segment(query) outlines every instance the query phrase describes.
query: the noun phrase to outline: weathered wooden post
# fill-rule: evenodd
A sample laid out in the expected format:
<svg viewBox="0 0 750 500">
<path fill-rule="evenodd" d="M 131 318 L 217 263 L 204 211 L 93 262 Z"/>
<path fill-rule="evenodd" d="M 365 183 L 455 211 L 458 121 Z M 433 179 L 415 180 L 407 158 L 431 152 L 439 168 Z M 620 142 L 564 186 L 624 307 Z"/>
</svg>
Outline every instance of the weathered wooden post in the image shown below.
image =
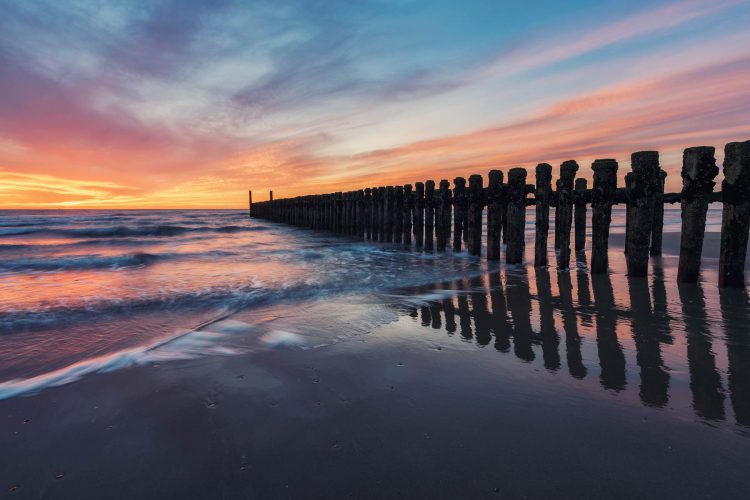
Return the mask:
<svg viewBox="0 0 750 500">
<path fill-rule="evenodd" d="M 537 164 L 536 171 L 535 216 L 535 267 L 548 266 L 548 250 L 549 212 L 551 192 L 551 177 L 552 167 L 546 163 Z"/>
<path fill-rule="evenodd" d="M 365 216 L 366 207 L 365 190 L 361 189 L 356 192 L 357 207 L 356 214 L 356 237 L 361 239 L 366 238 L 366 223 L 367 219 Z"/>
<path fill-rule="evenodd" d="M 403 243 L 410 246 L 411 244 L 412 223 L 413 201 L 412 184 L 407 184 L 403 186 L 403 215 L 402 213 L 403 220 L 402 224 L 403 236 Z"/>
<path fill-rule="evenodd" d="M 248 211 L 249 215 L 252 215 L 252 204 L 253 206 L 252 197 L 252 190 L 249 190 L 248 192 L 249 200 Z"/>
<path fill-rule="evenodd" d="M 424 244 L 424 221 L 425 199 L 425 194 L 424 183 L 420 182 L 415 182 L 415 188 L 413 226 L 416 247 L 420 250 Z"/>
<path fill-rule="evenodd" d="M 587 201 L 586 197 L 587 183 L 586 179 L 579 178 L 575 180 L 574 191 L 574 206 L 575 210 L 574 217 L 574 231 L 575 235 L 574 242 L 574 247 L 576 252 L 581 252 L 585 250 L 586 223 Z"/>
<path fill-rule="evenodd" d="M 404 199 L 403 186 L 395 186 L 394 191 L 394 209 L 393 241 L 396 243 L 401 243 L 403 234 L 403 205 Z"/>
<path fill-rule="evenodd" d="M 451 224 L 452 198 L 448 180 L 441 180 L 439 186 L 439 206 L 436 212 L 436 250 L 443 253 L 446 249 L 447 243 L 449 241 L 451 232 Z"/>
<path fill-rule="evenodd" d="M 684 283 L 692 283 L 697 282 L 699 277 L 701 256 L 705 230 L 705 225 L 710 196 L 715 185 L 714 179 L 719 172 L 714 155 L 716 149 L 712 147 L 695 147 L 686 149 L 683 154 L 683 164 L 681 174 L 683 181 L 683 186 L 681 194 L 681 229 L 680 252 L 677 281 Z"/>
<path fill-rule="evenodd" d="M 394 186 L 387 186 L 385 189 L 385 230 L 384 241 L 389 243 L 393 242 L 394 214 L 395 209 L 394 190 Z"/>
<path fill-rule="evenodd" d="M 626 256 L 629 251 L 630 237 L 630 229 L 633 211 L 630 201 L 630 194 L 632 190 L 633 182 L 633 176 L 632 172 L 628 172 L 625 176 L 624 180 L 625 186 L 625 239 L 624 252 Z"/>
<path fill-rule="evenodd" d="M 363 216 L 364 234 L 364 238 L 368 241 L 372 239 L 372 210 L 373 206 L 372 201 L 372 192 L 371 188 L 365 188 L 364 193 L 364 197 L 363 204 L 364 202 Z"/>
<path fill-rule="evenodd" d="M 435 189 L 435 183 L 432 179 L 425 182 L 425 228 L 424 251 L 432 251 L 434 244 L 434 231 L 436 215 L 436 206 L 437 208 Z"/>
<path fill-rule="evenodd" d="M 653 223 L 650 247 L 650 255 L 654 256 L 658 256 L 662 255 L 663 224 L 664 218 L 664 202 L 663 200 L 665 181 L 667 174 L 664 170 L 660 170 L 659 173 L 656 190 Z"/>
<path fill-rule="evenodd" d="M 335 232 L 339 234 L 343 233 L 344 209 L 344 205 L 343 192 L 335 192 L 335 207 L 336 211 L 335 222 Z"/>
<path fill-rule="evenodd" d="M 470 255 L 481 256 L 482 222 L 484 200 L 483 179 L 481 175 L 475 174 L 469 177 L 468 207 L 467 222 L 467 231 L 468 235 L 467 250 Z"/>
<path fill-rule="evenodd" d="M 487 260 L 499 260 L 500 256 L 501 235 L 502 219 L 501 214 L 503 202 L 502 199 L 502 189 L 503 173 L 499 170 L 491 170 L 488 177 L 487 200 Z"/>
<path fill-rule="evenodd" d="M 590 270 L 592 274 L 601 274 L 606 273 L 608 266 L 608 242 L 611 219 L 611 210 L 616 190 L 618 163 L 612 159 L 601 159 L 593 161 L 592 168 L 594 172 L 592 190 L 592 250 Z"/>
<path fill-rule="evenodd" d="M 383 206 L 382 208 L 383 200 L 383 194 L 380 187 L 376 187 L 372 189 L 373 203 L 373 211 L 372 218 L 373 222 L 372 239 L 374 241 L 380 241 L 383 223 Z"/>
<path fill-rule="evenodd" d="M 387 204 L 387 198 L 386 194 L 387 190 L 385 187 L 379 187 L 378 190 L 380 206 L 380 210 L 379 221 L 380 225 L 378 241 L 382 242 L 386 242 L 386 222 L 388 209 Z"/>
<path fill-rule="evenodd" d="M 466 192 L 466 180 L 462 177 L 457 177 L 454 179 L 453 198 L 453 207 L 454 205 L 453 216 L 454 231 L 453 238 L 453 251 L 460 251 L 462 247 L 463 233 L 466 229 L 466 222 L 468 207 L 468 198 Z"/>
<path fill-rule="evenodd" d="M 573 209 L 573 191 L 575 175 L 578 169 L 578 165 L 575 161 L 569 160 L 562 163 L 560 170 L 560 178 L 557 182 L 557 202 L 556 219 L 558 220 L 559 236 L 559 243 L 560 243 L 557 262 L 559 269 L 569 269 L 570 255 L 570 236 L 572 223 Z"/>
<path fill-rule="evenodd" d="M 739 288 L 744 287 L 744 270 L 750 224 L 750 141 L 729 143 L 725 147 L 725 157 L 723 165 L 724 180 L 722 184 L 722 198 L 723 204 L 719 272 L 719 287 L 726 287 Z"/>
<path fill-rule="evenodd" d="M 526 195 L 526 179 L 527 173 L 525 169 L 521 168 L 512 168 L 509 172 L 508 176 L 507 197 L 507 226 L 506 230 L 507 236 L 506 263 L 511 264 L 520 264 L 523 260 L 525 229 Z"/>
<path fill-rule="evenodd" d="M 342 192 L 342 218 L 341 233 L 347 235 L 350 233 L 350 216 L 351 214 L 350 210 L 351 206 L 350 200 L 351 196 L 350 192 Z"/>
<path fill-rule="evenodd" d="M 629 277 L 642 277 L 647 275 L 648 267 L 650 238 L 652 231 L 656 196 L 660 169 L 658 152 L 654 151 L 634 152 L 631 157 L 632 173 L 629 200 L 631 215 L 628 238 L 627 268 Z"/>
</svg>

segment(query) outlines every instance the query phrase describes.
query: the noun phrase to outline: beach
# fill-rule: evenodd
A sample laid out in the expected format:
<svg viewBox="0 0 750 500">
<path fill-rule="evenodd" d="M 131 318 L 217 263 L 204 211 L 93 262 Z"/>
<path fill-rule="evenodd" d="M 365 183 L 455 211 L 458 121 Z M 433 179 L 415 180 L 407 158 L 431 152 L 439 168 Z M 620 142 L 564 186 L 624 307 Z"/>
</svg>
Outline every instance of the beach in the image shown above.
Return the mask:
<svg viewBox="0 0 750 500">
<path fill-rule="evenodd" d="M 363 243 L 249 219 L 237 212 L 156 214 L 153 219 L 174 218 L 170 223 L 144 224 L 143 214 L 125 213 L 117 224 L 96 212 L 93 226 L 130 228 L 83 235 L 78 225 L 92 226 L 92 221 L 61 221 L 32 234 L 5 227 L 3 279 L 23 301 L 4 298 L 0 356 L 0 496 L 11 498 L 475 498 L 741 498 L 747 490 L 746 458 L 750 449 L 750 304 L 745 290 L 719 290 L 716 285 L 719 210 L 709 211 L 701 283 L 678 286 L 675 279 L 679 246 L 679 210 L 666 209 L 663 257 L 652 258 L 648 278 L 627 278 L 622 250 L 623 215 L 615 210 L 608 275 L 590 276 L 585 253 L 570 272 L 493 263 L 461 253 L 441 256 L 385 244 Z M 527 262 L 533 249 L 533 223 L 527 225 Z M 23 258 L 10 259 L 11 245 L 25 245 Z M 141 262 L 127 265 L 137 245 Z M 99 267 L 102 258 L 127 264 Z M 86 255 L 86 269 L 75 255 Z"/>
</svg>

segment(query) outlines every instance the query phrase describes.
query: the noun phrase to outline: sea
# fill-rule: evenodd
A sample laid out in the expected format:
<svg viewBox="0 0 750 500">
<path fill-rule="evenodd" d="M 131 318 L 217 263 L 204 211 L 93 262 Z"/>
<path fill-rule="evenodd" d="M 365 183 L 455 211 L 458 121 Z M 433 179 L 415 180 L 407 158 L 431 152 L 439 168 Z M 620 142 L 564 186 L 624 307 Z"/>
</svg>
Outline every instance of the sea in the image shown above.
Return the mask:
<svg viewBox="0 0 750 500">
<path fill-rule="evenodd" d="M 623 251 L 624 211 L 614 209 L 610 243 L 610 274 L 591 277 L 586 268 L 588 253 L 573 254 L 570 271 L 556 271 L 552 230 L 549 241 L 550 268 L 533 268 L 534 209 L 528 210 L 526 264 L 513 266 L 468 255 L 464 252 L 430 253 L 408 246 L 370 242 L 253 219 L 244 210 L 52 210 L 0 212 L 0 399 L 25 397 L 104 372 L 211 356 L 233 356 L 251 351 L 315 349 L 368 337 L 383 324 L 404 322 L 410 335 L 437 334 L 463 348 L 493 350 L 500 363 L 516 363 L 519 376 L 531 369 L 580 383 L 582 391 L 612 396 L 750 437 L 750 307 L 746 290 L 718 290 L 716 275 L 721 209 L 713 206 L 709 211 L 701 283 L 678 287 L 675 280 L 679 245 L 680 209 L 665 209 L 664 256 L 652 258 L 649 278 L 630 279 L 626 276 Z"/>
</svg>

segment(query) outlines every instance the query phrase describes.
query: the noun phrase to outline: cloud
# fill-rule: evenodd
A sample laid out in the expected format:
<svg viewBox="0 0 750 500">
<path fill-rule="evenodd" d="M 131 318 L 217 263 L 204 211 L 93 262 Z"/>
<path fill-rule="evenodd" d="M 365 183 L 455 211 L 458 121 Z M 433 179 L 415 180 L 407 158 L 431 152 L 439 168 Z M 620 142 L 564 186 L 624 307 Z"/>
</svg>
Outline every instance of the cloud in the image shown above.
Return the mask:
<svg viewBox="0 0 750 500">
<path fill-rule="evenodd" d="M 749 37 L 741 21 L 748 16 L 747 4 L 733 0 L 706 3 L 692 0 L 647 5 L 646 9 L 568 6 L 578 24 L 546 17 L 544 24 L 530 25 L 523 7 L 466 4 L 458 19 L 455 4 L 416 1 L 405 4 L 374 0 L 353 4 L 343 1 L 158 1 L 148 5 L 70 0 L 63 2 L 10 2 L 0 5 L 0 167 L 6 173 L 3 206 L 28 206 L 47 203 L 53 206 L 245 206 L 246 190 L 292 195 L 456 175 L 575 158 L 584 163 L 597 156 L 615 156 L 626 163 L 632 149 L 662 148 L 670 170 L 680 147 L 744 138 L 749 99 L 745 83 L 750 73 Z M 10 182 L 8 173 L 29 177 Z M 736 22 L 716 22 L 731 13 Z M 580 19 L 596 19 L 581 26 Z"/>
</svg>

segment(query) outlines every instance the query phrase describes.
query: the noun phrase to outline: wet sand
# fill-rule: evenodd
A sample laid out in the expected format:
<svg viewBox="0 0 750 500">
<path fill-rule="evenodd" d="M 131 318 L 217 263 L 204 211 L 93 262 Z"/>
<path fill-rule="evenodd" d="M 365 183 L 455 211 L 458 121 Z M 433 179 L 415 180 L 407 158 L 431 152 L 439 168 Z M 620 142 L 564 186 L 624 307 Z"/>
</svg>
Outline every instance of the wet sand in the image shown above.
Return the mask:
<svg viewBox="0 0 750 500">
<path fill-rule="evenodd" d="M 523 267 L 373 296 L 356 295 L 301 304 L 296 317 L 277 318 L 279 330 L 306 330 L 305 317 L 318 318 L 338 309 L 383 309 L 393 318 L 335 343 L 312 349 L 258 349 L 244 354 L 159 363 L 90 376 L 71 384 L 47 389 L 36 395 L 0 400 L 0 498 L 122 498 L 743 498 L 748 490 L 747 459 L 750 454 L 750 318 L 746 291 L 717 291 L 712 270 L 704 272 L 704 285 L 676 287 L 671 255 L 656 260 L 649 279 L 629 280 L 622 275 L 622 254 L 612 251 L 613 276 L 592 277 L 584 271 L 564 273 Z M 345 334 L 353 327 L 349 321 L 333 319 L 331 324 Z M 665 250 L 672 252 L 676 235 L 665 235 Z"/>
<path fill-rule="evenodd" d="M 6 494 L 21 498 L 339 498 L 427 497 L 580 498 L 740 498 L 747 490 L 747 462 L 750 442 L 730 433 L 619 402 L 611 396 L 582 393 L 565 378 L 556 381 L 532 368 L 519 373 L 493 351 L 470 349 L 438 332 L 415 335 L 398 323 L 364 338 L 316 350 L 209 359 L 128 370 L 94 377 L 30 397 L 2 402 L 3 433 L 0 460 Z"/>
</svg>

